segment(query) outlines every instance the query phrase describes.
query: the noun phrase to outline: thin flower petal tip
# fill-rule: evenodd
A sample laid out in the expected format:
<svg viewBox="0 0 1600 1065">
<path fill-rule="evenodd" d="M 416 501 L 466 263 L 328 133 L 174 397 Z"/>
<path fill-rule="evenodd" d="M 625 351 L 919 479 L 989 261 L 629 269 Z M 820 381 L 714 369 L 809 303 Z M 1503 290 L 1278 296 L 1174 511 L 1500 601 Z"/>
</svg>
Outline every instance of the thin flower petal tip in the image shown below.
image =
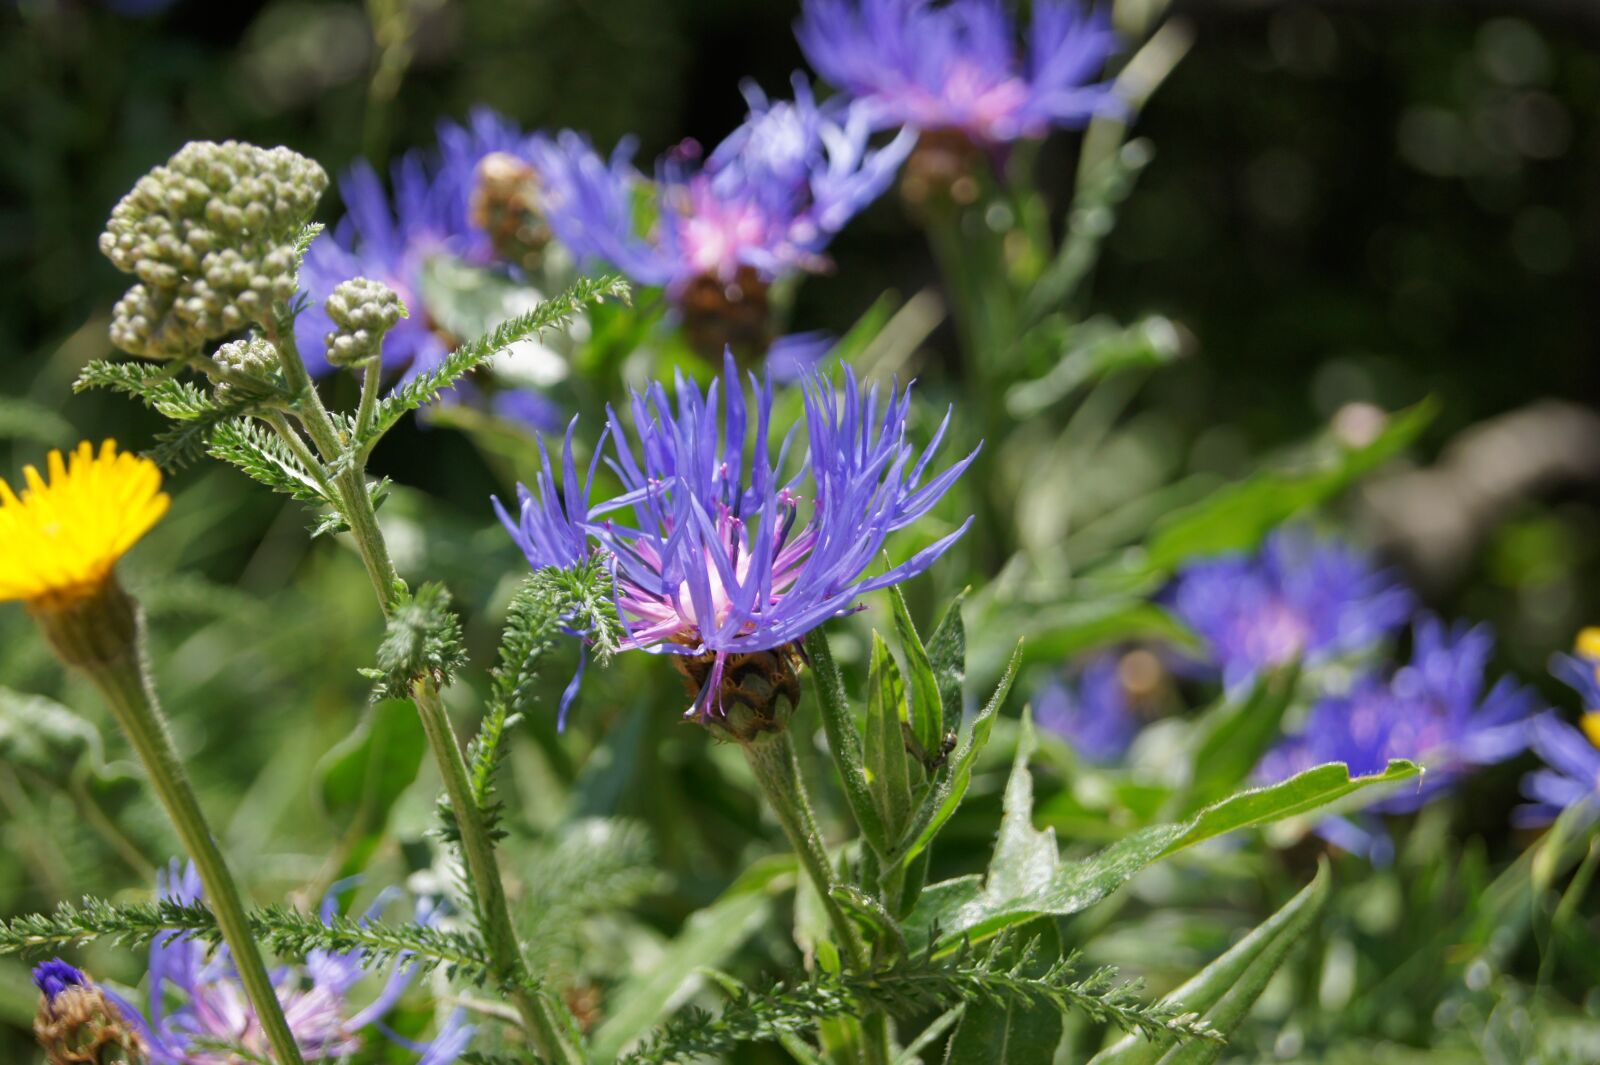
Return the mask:
<svg viewBox="0 0 1600 1065">
<path fill-rule="evenodd" d="M 45 476 L 32 466 L 26 466 L 20 493 L 0 479 L 0 600 L 22 600 L 41 607 L 70 604 L 96 594 L 107 582 L 117 561 L 163 517 L 171 498 L 161 490 L 161 470 L 148 459 L 117 450 L 114 440 L 105 440 L 98 451 L 86 440 L 67 457 L 54 450 L 48 456 Z"/>
<path fill-rule="evenodd" d="M 1122 108 L 1108 84 L 1095 80 L 1118 44 L 1105 13 L 1069 0 L 1035 0 L 1025 31 L 1003 0 L 954 0 L 938 4 L 920 0 L 806 0 L 795 32 L 808 62 L 827 81 L 856 100 L 878 127 L 904 126 L 937 134 L 953 134 L 981 147 L 1044 136 L 1052 127 L 1080 127 L 1096 114 Z"/>
<path fill-rule="evenodd" d="M 1314 706 L 1303 729 L 1271 751 L 1256 769 L 1257 778 L 1274 782 L 1321 763 L 1343 762 L 1355 776 L 1381 772 L 1392 758 L 1419 762 L 1427 771 L 1417 787 L 1382 800 L 1375 809 L 1396 813 L 1412 812 L 1453 787 L 1476 769 L 1505 761 L 1527 748 L 1533 735 L 1532 723 L 1540 708 L 1533 692 L 1507 677 L 1489 681 L 1494 637 L 1486 625 L 1449 627 L 1437 619 L 1424 616 L 1415 623 L 1412 659 L 1386 677 L 1370 673 L 1360 678 L 1344 693 L 1325 697 Z"/>
<path fill-rule="evenodd" d="M 1256 555 L 1235 555 L 1196 563 L 1184 569 L 1162 596 L 1168 605 L 1209 647 L 1208 661 L 1231 691 L 1248 686 L 1260 673 L 1299 659 L 1311 667 L 1373 646 L 1401 627 L 1411 615 L 1415 599 L 1390 571 L 1379 568 L 1369 556 L 1337 540 L 1317 537 L 1304 527 L 1291 527 L 1271 534 Z"/>
<path fill-rule="evenodd" d="M 908 438 L 910 390 L 862 388 L 846 366 L 841 385 L 812 372 L 802 379 L 807 447 L 802 453 L 788 437 L 774 449 L 772 381 L 742 380 L 729 355 L 722 377 L 705 389 L 680 379 L 675 404 L 658 383 L 632 396 L 630 432 L 614 410 L 610 416 L 608 465 L 621 484 L 620 494 L 592 505 L 578 483 L 569 441 L 563 453 L 565 492 L 557 490 L 548 461 L 533 488 L 522 487 L 520 513 L 501 517 L 533 565 L 558 564 L 578 531 L 611 559 L 617 612 L 626 634 L 625 647 L 670 656 L 694 699 L 688 715 L 737 740 L 781 729 L 798 696 L 799 641 L 822 622 L 855 610 L 861 596 L 926 571 L 963 533 L 965 524 L 880 574 L 868 575 L 892 534 L 926 516 L 971 461 L 971 454 L 933 476 L 928 469 L 944 438 L 947 421 L 921 455 Z"/>
<path fill-rule="evenodd" d="M 37 989 L 49 1000 L 53 1000 L 68 988 L 86 986 L 89 982 L 87 977 L 81 970 L 58 958 L 36 965 L 32 971 L 32 979 Z"/>
</svg>

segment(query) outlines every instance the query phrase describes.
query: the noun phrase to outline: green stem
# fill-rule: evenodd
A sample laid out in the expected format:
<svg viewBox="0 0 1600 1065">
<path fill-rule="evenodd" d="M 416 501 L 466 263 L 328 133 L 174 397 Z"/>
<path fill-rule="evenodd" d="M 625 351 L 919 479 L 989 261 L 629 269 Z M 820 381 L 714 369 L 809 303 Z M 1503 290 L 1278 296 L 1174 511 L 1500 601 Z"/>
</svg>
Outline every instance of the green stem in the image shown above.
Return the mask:
<svg viewBox="0 0 1600 1065">
<path fill-rule="evenodd" d="M 533 990 L 520 952 L 491 839 L 472 794 L 467 764 L 433 681 L 418 680 L 412 690 L 427 738 L 439 763 L 478 910 L 480 929 L 501 986 L 508 991 L 539 1054 L 556 1063 L 579 1063 L 584 1060 L 573 1033 L 573 1025 L 560 1018 L 544 996 Z"/>
<path fill-rule="evenodd" d="M 489 830 L 472 794 L 466 761 L 435 684 L 424 677 L 413 684 L 413 697 L 453 812 L 479 918 L 479 924 L 501 984 L 508 993 L 540 1055 L 557 1065 L 580 1065 L 585 1060 L 570 1015 L 556 1008 L 546 996 L 532 989 L 513 924 Z M 296 398 L 295 411 L 324 460 L 343 470 L 333 477 L 343 511 L 385 616 L 392 612 L 400 587 L 365 484 L 365 474 L 357 457 L 349 455 L 301 360 L 284 309 L 268 335 L 277 348 L 287 384 Z M 369 367 L 364 395 L 374 374 Z"/>
<path fill-rule="evenodd" d="M 290 392 L 295 397 L 293 410 L 324 461 L 334 466 L 333 482 L 360 556 L 376 589 L 385 617 L 391 613 L 397 594 L 396 574 L 367 492 L 364 470 L 346 454 L 347 442 L 342 440 L 299 354 L 291 327 L 292 319 L 285 308 L 268 330 L 268 337 L 279 353 L 280 365 Z"/>
<path fill-rule="evenodd" d="M 63 660 L 83 670 L 99 689 L 141 759 L 152 784 L 200 876 L 207 900 L 278 1065 L 301 1065 L 302 1059 L 249 926 L 240 893 L 201 809 L 160 708 L 145 662 L 143 623 L 136 606 L 113 580 L 88 599 L 68 604 L 42 604 L 34 610 L 35 618 Z"/>
<path fill-rule="evenodd" d="M 380 393 L 383 368 L 381 358 L 375 357 L 369 360 L 363 371 L 362 390 L 357 413 L 357 439 L 364 438 L 370 427 Z"/>
<path fill-rule="evenodd" d="M 871 971 L 871 955 L 860 931 L 833 896 L 834 875 L 799 768 L 798 757 L 788 731 L 743 744 L 744 753 L 761 788 L 818 895 L 850 967 L 862 975 Z M 865 1057 L 869 1065 L 884 1065 L 890 1057 L 887 1017 L 879 1010 L 860 1016 L 865 1038 Z"/>
</svg>

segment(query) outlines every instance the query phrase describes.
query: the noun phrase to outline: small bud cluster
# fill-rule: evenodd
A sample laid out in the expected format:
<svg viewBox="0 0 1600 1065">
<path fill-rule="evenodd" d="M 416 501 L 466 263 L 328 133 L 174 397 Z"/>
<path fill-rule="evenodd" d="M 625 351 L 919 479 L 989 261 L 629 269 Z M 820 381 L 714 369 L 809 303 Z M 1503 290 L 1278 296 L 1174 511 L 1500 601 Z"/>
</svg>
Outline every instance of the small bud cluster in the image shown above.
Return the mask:
<svg viewBox="0 0 1600 1065">
<path fill-rule="evenodd" d="M 336 328 L 326 336 L 328 362 L 333 365 L 351 367 L 362 365 L 380 354 L 384 335 L 402 318 L 407 316 L 407 311 L 398 294 L 380 281 L 358 277 L 343 282 L 336 287 L 326 302 L 326 310 Z"/>
<path fill-rule="evenodd" d="M 140 279 L 116 305 L 111 333 L 113 342 L 128 352 L 158 359 L 196 350 L 206 341 L 264 320 L 274 303 L 292 298 L 296 289 L 294 242 L 327 185 L 327 174 L 313 161 L 284 147 L 269 149 L 231 142 L 192 142 L 144 177 L 114 208 L 99 247 L 117 268 Z"/>
<path fill-rule="evenodd" d="M 279 358 L 276 349 L 264 339 L 252 336 L 246 339 L 230 342 L 219 347 L 213 355 L 214 361 L 239 376 L 268 385 L 275 379 L 279 368 Z M 228 382 L 219 382 L 216 391 L 218 396 L 223 397 L 232 393 L 236 386 Z"/>
<path fill-rule="evenodd" d="M 119 1007 L 96 985 L 83 974 L 62 962 L 54 961 L 39 967 L 35 972 L 35 981 L 42 991 L 34 1026 L 35 1034 L 50 1065 L 146 1065 L 149 1059 L 142 1039 Z"/>
</svg>

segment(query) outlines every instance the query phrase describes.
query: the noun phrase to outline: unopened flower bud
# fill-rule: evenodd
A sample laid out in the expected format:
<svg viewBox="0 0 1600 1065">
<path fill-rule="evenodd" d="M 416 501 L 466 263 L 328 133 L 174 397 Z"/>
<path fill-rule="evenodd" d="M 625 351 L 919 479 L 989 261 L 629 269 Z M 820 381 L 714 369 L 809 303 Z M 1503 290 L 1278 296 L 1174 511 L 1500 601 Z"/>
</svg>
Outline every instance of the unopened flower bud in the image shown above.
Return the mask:
<svg viewBox="0 0 1600 1065">
<path fill-rule="evenodd" d="M 130 1019 L 110 997 L 76 968 L 57 959 L 34 968 L 34 982 L 42 993 L 33 1029 L 50 1065 L 146 1065 L 148 1058 L 144 1043 Z"/>
<path fill-rule="evenodd" d="M 478 163 L 477 178 L 469 203 L 469 221 L 488 235 L 495 250 L 502 258 L 529 270 L 537 268 L 545 248 L 553 236 L 540 210 L 539 183 L 535 170 L 528 162 L 507 152 L 491 152 Z"/>
<path fill-rule="evenodd" d="M 280 364 L 277 350 L 267 341 L 257 336 L 231 342 L 220 346 L 213 355 L 213 360 L 236 375 L 269 387 L 277 376 Z M 225 381 L 217 384 L 216 391 L 219 398 L 233 394 L 238 386 Z"/>
<path fill-rule="evenodd" d="M 195 351 L 203 342 L 263 320 L 274 304 L 288 299 L 295 290 L 293 243 L 326 187 L 327 175 L 315 162 L 286 148 L 265 149 L 239 142 L 192 142 L 144 177 L 115 207 L 100 240 L 100 249 L 116 267 L 141 281 L 119 302 L 112 327 L 112 341 L 131 353 L 155 358 L 176 356 Z"/>
<path fill-rule="evenodd" d="M 397 293 L 382 282 L 360 277 L 340 283 L 326 301 L 326 310 L 336 328 L 326 336 L 327 358 L 331 365 L 351 367 L 362 365 L 380 354 L 384 335 L 408 312 Z"/>
</svg>

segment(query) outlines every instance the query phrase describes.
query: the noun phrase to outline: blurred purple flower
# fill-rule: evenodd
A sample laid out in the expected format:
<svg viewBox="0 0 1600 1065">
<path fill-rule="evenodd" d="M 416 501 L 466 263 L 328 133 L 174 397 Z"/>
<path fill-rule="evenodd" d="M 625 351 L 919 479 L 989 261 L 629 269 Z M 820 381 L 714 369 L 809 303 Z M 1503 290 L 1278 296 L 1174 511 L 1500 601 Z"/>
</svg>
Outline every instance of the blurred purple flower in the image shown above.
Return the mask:
<svg viewBox="0 0 1600 1065">
<path fill-rule="evenodd" d="M 1403 624 L 1413 609 L 1413 596 L 1386 570 L 1376 569 L 1368 556 L 1333 539 L 1318 539 L 1302 527 L 1273 532 L 1256 556 L 1234 556 L 1193 564 L 1182 571 L 1163 597 L 1179 618 L 1206 641 L 1211 651 L 1209 662 L 1221 671 L 1225 687 L 1233 691 L 1252 683 L 1259 673 L 1299 658 L 1312 666 L 1373 645 Z"/>
<path fill-rule="evenodd" d="M 607 262 L 638 283 L 666 288 L 676 297 L 694 280 L 707 277 L 730 283 L 747 267 L 764 283 L 797 270 L 817 271 L 825 262 L 822 253 L 832 236 L 885 189 L 913 144 L 907 135 L 880 149 L 868 148 L 869 126 L 861 110 L 816 102 L 805 80 L 796 74 L 794 101 L 770 101 L 751 83 L 744 88 L 751 110 L 745 122 L 701 161 L 699 145 L 688 141 L 661 158 L 650 194 L 654 222 L 642 236 L 636 224 L 637 195 L 645 180 L 631 163 L 635 143 L 625 139 L 606 161 L 577 133 L 567 131 L 540 142 L 534 153 L 547 220 L 558 238 L 582 260 Z"/>
<path fill-rule="evenodd" d="M 1531 746 L 1546 766 L 1527 774 L 1522 781 L 1522 793 L 1533 802 L 1513 810 L 1514 823 L 1526 827 L 1550 823 L 1566 809 L 1582 803 L 1587 808 L 1582 820 L 1589 822 L 1600 816 L 1600 629 L 1589 628 L 1580 633 L 1576 655 L 1556 655 L 1550 671 L 1579 694 L 1582 712 L 1579 728 L 1565 723 L 1553 712 L 1541 715 L 1531 723 Z"/>
<path fill-rule="evenodd" d="M 268 1049 L 262 1029 L 225 948 L 207 956 L 207 949 L 175 932 L 158 938 L 150 947 L 149 1016 L 121 1003 L 147 1043 L 153 1065 L 227 1065 L 240 1059 L 229 1047 L 237 1047 L 265 1062 Z M 411 981 L 411 968 L 402 961 L 380 992 L 366 1007 L 354 1008 L 348 994 L 364 975 L 358 955 L 310 951 L 302 972 L 287 967 L 275 975 L 277 993 L 294 1039 L 308 1062 L 338 1061 L 362 1048 L 362 1030 L 377 1024 L 391 1011 Z M 473 1033 L 458 1010 L 446 1021 L 437 1037 L 428 1045 L 394 1040 L 421 1055 L 417 1065 L 449 1065 L 464 1053 Z M 185 869 L 174 862 L 159 885 L 161 897 L 187 906 L 201 901 L 201 885 L 192 865 Z M 323 903 L 323 920 L 331 920 L 338 907 L 332 896 Z"/>
<path fill-rule="evenodd" d="M 586 486 L 580 489 L 569 432 L 563 458 L 565 490 L 558 493 L 547 456 L 534 491 L 519 486 L 520 513 L 515 520 L 496 502 L 501 519 L 533 566 L 566 565 L 580 557 L 591 539 L 612 557 L 618 611 L 631 648 L 681 657 L 685 665 L 706 669 L 706 679 L 689 712 L 708 722 L 723 719 L 722 682 L 731 656 L 790 647 L 827 619 L 852 611 L 860 596 L 921 573 L 964 533 L 969 523 L 877 576 L 867 577 L 890 533 L 910 525 L 928 512 L 975 457 L 976 451 L 922 484 L 949 426 L 949 415 L 919 458 L 907 437 L 910 391 L 862 392 L 846 367 L 842 396 L 831 381 L 809 373 L 802 380 L 809 448 L 791 480 L 779 482 L 794 433 L 784 440 L 774 462 L 770 439 L 773 396 L 770 380 L 747 397 L 730 355 L 721 379 L 704 392 L 679 376 L 676 410 L 659 383 L 632 397 L 636 452 L 615 411 L 608 412 L 612 453 L 607 462 L 623 483 L 623 494 L 591 507 Z M 799 519 L 809 480 L 810 516 Z M 753 434 L 749 401 L 755 404 Z"/>
<path fill-rule="evenodd" d="M 1319 764 L 1343 762 L 1354 776 L 1381 772 L 1391 758 L 1415 760 L 1427 770 L 1416 787 L 1396 794 L 1370 807 L 1377 812 L 1412 813 L 1476 769 L 1506 760 L 1527 748 L 1530 718 L 1537 708 L 1534 694 L 1506 676 L 1486 688 L 1486 673 L 1493 648 L 1493 636 L 1487 626 L 1447 628 L 1440 620 L 1426 616 L 1416 622 L 1412 660 L 1386 680 L 1372 675 L 1361 678 L 1348 693 L 1324 698 L 1314 706 L 1301 734 L 1291 737 L 1264 758 L 1255 773 L 1260 780 L 1277 781 Z"/>
<path fill-rule="evenodd" d="M 1034 717 L 1040 726 L 1065 738 L 1079 754 L 1093 763 L 1104 764 L 1116 762 L 1125 754 L 1143 723 L 1122 672 L 1123 655 L 1116 652 L 1105 652 L 1090 658 L 1073 681 L 1058 679 L 1046 687 L 1035 700 Z"/>
<path fill-rule="evenodd" d="M 1105 17 L 1070 0 L 1035 0 L 1024 43 L 1004 0 L 953 0 L 938 5 L 927 0 L 806 0 L 795 32 L 807 60 L 821 76 L 863 105 L 877 128 L 904 126 L 919 130 L 959 132 L 979 146 L 1044 136 L 1051 127 L 1080 127 L 1096 114 L 1119 107 L 1108 84 L 1094 81 L 1118 43 Z"/>
</svg>

